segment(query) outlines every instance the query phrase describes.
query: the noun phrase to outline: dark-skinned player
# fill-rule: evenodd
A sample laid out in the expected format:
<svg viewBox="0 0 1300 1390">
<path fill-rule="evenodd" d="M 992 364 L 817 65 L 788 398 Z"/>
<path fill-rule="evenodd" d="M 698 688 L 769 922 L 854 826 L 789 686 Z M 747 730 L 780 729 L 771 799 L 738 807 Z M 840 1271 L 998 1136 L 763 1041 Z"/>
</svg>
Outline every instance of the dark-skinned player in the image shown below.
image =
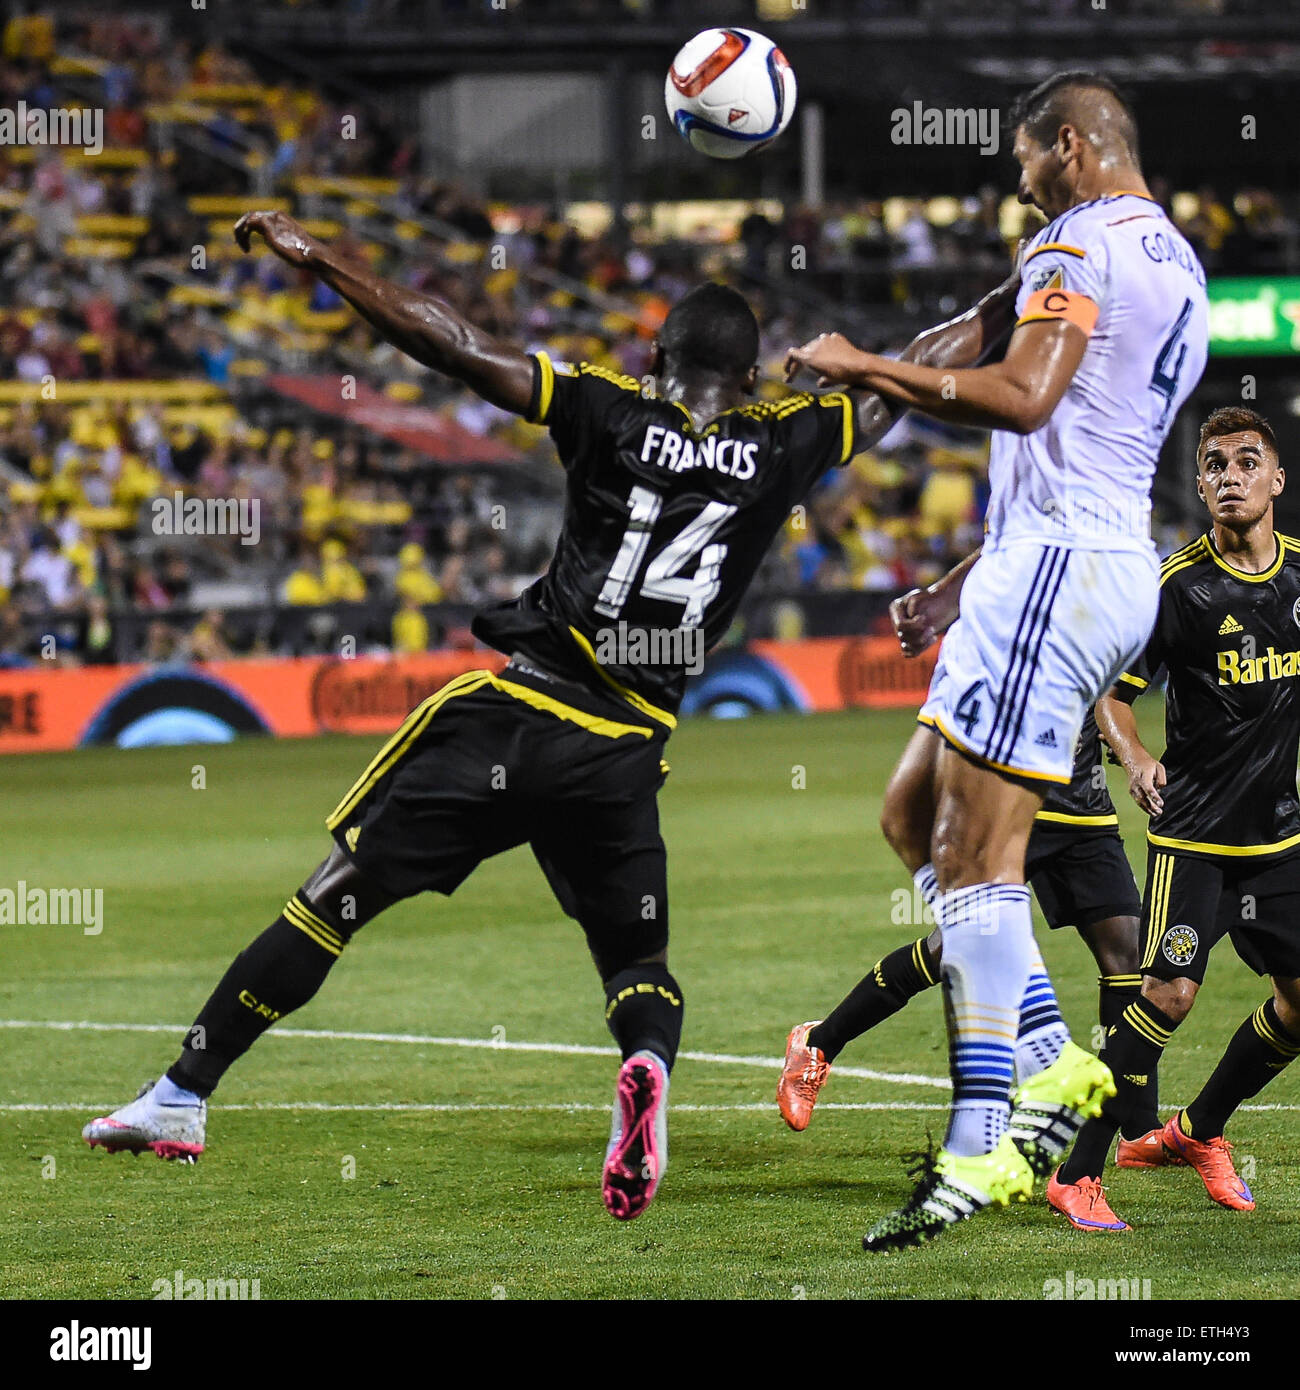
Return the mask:
<svg viewBox="0 0 1300 1390">
<path fill-rule="evenodd" d="M 793 394 L 776 403 L 755 402 L 759 327 L 743 297 L 721 285 L 703 285 L 673 306 L 653 346 L 652 386 L 587 363 L 570 365 L 496 341 L 441 300 L 384 280 L 278 212 L 254 212 L 237 222 L 235 236 L 246 251 L 256 235 L 288 265 L 311 272 L 341 295 L 387 340 L 414 359 L 469 386 L 487 401 L 548 428 L 567 474 L 564 522 L 548 572 L 517 598 L 479 613 L 472 630 L 511 659 L 502 672 L 468 671 L 415 709 L 326 820 L 334 845 L 272 924 L 237 957 L 199 1014 L 175 1063 L 132 1103 L 84 1128 L 89 1143 L 193 1159 L 205 1146 L 206 1101 L 226 1071 L 269 1026 L 310 1001 L 356 932 L 391 904 L 427 890 L 450 895 L 483 859 L 528 842 L 563 910 L 580 923 L 603 986 L 605 1019 L 622 1055 L 601 1189 L 606 1207 L 618 1220 L 636 1217 L 652 1200 L 667 1163 L 666 1094 L 683 1024 L 683 988 L 669 970 L 665 847 L 659 833 L 657 795 L 667 772 L 663 754 L 686 684 L 686 664 L 724 634 L 770 542 L 815 481 L 884 433 L 898 413 L 875 396 Z M 962 317 L 920 336 L 907 351 L 911 360 L 951 366 L 975 363 L 1010 333 L 1014 278 Z"/>
</svg>

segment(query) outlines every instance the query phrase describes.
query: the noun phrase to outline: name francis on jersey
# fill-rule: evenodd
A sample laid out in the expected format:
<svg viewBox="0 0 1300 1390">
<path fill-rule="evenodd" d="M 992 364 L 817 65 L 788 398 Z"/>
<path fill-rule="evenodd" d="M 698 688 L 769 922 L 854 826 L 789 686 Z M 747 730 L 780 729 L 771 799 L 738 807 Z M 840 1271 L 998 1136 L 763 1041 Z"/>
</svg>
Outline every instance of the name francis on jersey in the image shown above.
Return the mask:
<svg viewBox="0 0 1300 1390">
<path fill-rule="evenodd" d="M 692 439 L 661 425 L 648 425 L 639 457 L 641 461 L 651 463 L 677 474 L 695 468 L 706 468 L 745 482 L 755 475 L 760 443 L 710 435 L 702 439 Z"/>
</svg>

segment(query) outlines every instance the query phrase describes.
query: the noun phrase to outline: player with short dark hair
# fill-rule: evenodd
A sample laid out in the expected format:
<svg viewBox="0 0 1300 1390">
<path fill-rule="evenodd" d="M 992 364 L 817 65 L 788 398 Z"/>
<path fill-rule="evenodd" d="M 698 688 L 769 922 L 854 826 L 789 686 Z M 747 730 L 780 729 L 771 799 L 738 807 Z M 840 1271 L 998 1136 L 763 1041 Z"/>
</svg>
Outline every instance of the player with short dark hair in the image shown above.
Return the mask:
<svg viewBox="0 0 1300 1390">
<path fill-rule="evenodd" d="M 605 991 L 605 1018 L 623 1056 L 602 1180 L 604 1203 L 617 1219 L 632 1219 L 649 1205 L 665 1169 L 667 1089 L 681 1034 L 684 993 L 667 966 L 668 916 L 665 848 L 659 833 L 657 795 L 668 770 L 662 757 L 693 661 L 723 635 L 772 540 L 815 481 L 884 433 L 897 415 L 876 396 L 792 394 L 777 402 L 749 401 L 758 381 L 758 328 L 750 307 L 736 291 L 711 283 L 689 293 L 668 314 L 653 352 L 654 386 L 589 363 L 569 365 L 497 342 L 442 301 L 382 280 L 279 212 L 255 212 L 235 225 L 245 251 L 256 234 L 287 264 L 316 273 L 402 352 L 468 385 L 490 402 L 549 429 L 567 474 L 564 523 L 548 572 L 516 599 L 483 611 L 473 621 L 474 634 L 511 658 L 502 672 L 467 671 L 416 708 L 326 820 L 335 845 L 272 925 L 237 958 L 202 1010 L 177 1062 L 133 1103 L 85 1126 L 91 1144 L 191 1158 L 203 1150 L 207 1099 L 231 1064 L 272 1024 L 311 999 L 355 932 L 393 903 L 427 889 L 449 895 L 485 858 L 526 842 L 531 846 L 563 910 L 581 924 Z M 911 360 L 953 365 L 977 361 L 1011 330 L 1013 279 L 960 318 L 920 336 L 907 351 Z"/>
<path fill-rule="evenodd" d="M 1272 976 L 1272 995 L 1243 1022 L 1199 1096 L 1161 1130 L 1166 1161 L 1195 1167 L 1213 1201 L 1235 1210 L 1253 1210 L 1254 1196 L 1235 1170 L 1223 1131 L 1230 1116 L 1300 1054 L 1300 805 L 1295 778 L 1300 736 L 1300 542 L 1275 532 L 1272 513 L 1285 481 L 1271 427 L 1256 411 L 1234 406 L 1214 411 L 1199 433 L 1197 488 L 1210 513 L 1210 531 L 1164 561 L 1157 624 L 1146 650 L 1097 706 L 1099 728 L 1129 774 L 1131 795 L 1149 816 L 1141 995 L 1112 1027 L 1103 1052 L 1120 1088 L 1099 1119 L 1084 1125 L 1073 1152 L 1049 1184 L 1048 1200 L 1077 1224 L 1079 1190 L 1099 1182 L 1116 1125 L 1154 1079 L 1160 1055 L 1198 996 L 1212 947 L 1226 935 L 1251 969 Z M 1156 760 L 1139 738 L 1132 702 L 1163 670 L 1168 672 L 1165 754 Z M 1118 1219 L 1104 1229 L 1129 1229 Z"/>
<path fill-rule="evenodd" d="M 1106 1066 L 1072 1042 L 1033 938 L 1030 892 L 1024 880 L 1026 849 L 1047 787 L 1071 781 L 1073 753 L 1086 713 L 1145 644 L 1157 612 L 1159 563 L 1150 535 L 1151 488 L 1160 448 L 1208 359 L 1208 311 L 1204 269 L 1147 188 L 1137 155 L 1132 113 L 1109 81 L 1095 74 L 1063 73 L 1028 95 L 1013 128 L 1020 201 L 1036 205 L 1049 220 L 1024 254 L 1016 329 L 1000 361 L 974 370 L 938 371 L 862 353 L 837 334 L 827 334 L 788 354 L 789 376 L 806 367 L 820 382 L 874 390 L 944 421 L 992 429 L 985 545 L 963 586 L 961 612 L 945 640 L 913 740 L 899 769 L 908 775 L 909 813 L 930 852 L 916 882 L 932 898 L 943 938 L 942 968 L 953 1097 L 944 1144 L 918 1167 L 911 1197 L 866 1232 L 864 1248 L 885 1251 L 921 1244 L 989 1206 L 1027 1199 L 1036 1177 L 1051 1172 L 1059 1136 L 1072 1136 L 1115 1087 Z M 1031 1040 L 1017 1032 L 1025 998 L 1034 999 L 1039 1021 Z"/>
</svg>

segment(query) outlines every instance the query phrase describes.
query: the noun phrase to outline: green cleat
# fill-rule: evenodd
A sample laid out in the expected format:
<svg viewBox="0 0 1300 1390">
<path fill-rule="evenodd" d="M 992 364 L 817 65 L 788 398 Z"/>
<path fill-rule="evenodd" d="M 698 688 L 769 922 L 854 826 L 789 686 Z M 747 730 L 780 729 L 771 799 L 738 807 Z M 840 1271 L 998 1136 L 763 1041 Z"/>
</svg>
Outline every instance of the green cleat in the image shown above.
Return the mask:
<svg viewBox="0 0 1300 1390">
<path fill-rule="evenodd" d="M 1104 1100 L 1116 1095 L 1115 1081 L 1105 1063 L 1068 1040 L 1059 1056 L 1050 1066 L 1028 1078 L 1012 1096 L 1013 1107 L 1007 1134 L 1037 1177 L 1046 1177 L 1061 1163 L 1085 1120 L 1100 1116 Z"/>
<path fill-rule="evenodd" d="M 918 1160 L 907 1172 L 919 1182 L 907 1204 L 879 1220 L 863 1238 L 863 1249 L 871 1251 L 889 1251 L 923 1244 L 949 1227 L 990 1205 L 1006 1206 L 1013 1197 L 1023 1202 L 1031 1195 L 1034 1179 L 1031 1169 L 1006 1134 L 989 1154 L 958 1158 L 944 1149 L 911 1156 Z"/>
</svg>

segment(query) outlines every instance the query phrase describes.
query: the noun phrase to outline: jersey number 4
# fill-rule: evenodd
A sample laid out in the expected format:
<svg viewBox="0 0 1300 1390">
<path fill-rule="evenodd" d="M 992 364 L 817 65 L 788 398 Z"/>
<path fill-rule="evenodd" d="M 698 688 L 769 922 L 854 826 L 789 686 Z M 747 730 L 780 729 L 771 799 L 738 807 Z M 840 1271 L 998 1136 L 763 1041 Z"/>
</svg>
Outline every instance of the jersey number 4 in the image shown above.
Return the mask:
<svg viewBox="0 0 1300 1390">
<path fill-rule="evenodd" d="M 594 608 L 605 617 L 618 618 L 639 576 L 641 597 L 684 605 L 681 628 L 694 628 L 702 623 L 705 611 L 721 588 L 720 572 L 728 547 L 710 539 L 738 508 L 713 500 L 646 564 L 653 533 L 662 508 L 663 497 L 652 489 L 634 485 L 629 496 L 630 521 Z M 698 554 L 695 573 L 688 577 L 682 573 Z"/>
<path fill-rule="evenodd" d="M 1149 386 L 1166 399 L 1160 422 L 1162 426 L 1173 403 L 1187 350 L 1187 344 L 1180 341 L 1193 311 L 1192 299 L 1186 299 L 1170 333 L 1164 342 L 1157 357 Z"/>
</svg>

